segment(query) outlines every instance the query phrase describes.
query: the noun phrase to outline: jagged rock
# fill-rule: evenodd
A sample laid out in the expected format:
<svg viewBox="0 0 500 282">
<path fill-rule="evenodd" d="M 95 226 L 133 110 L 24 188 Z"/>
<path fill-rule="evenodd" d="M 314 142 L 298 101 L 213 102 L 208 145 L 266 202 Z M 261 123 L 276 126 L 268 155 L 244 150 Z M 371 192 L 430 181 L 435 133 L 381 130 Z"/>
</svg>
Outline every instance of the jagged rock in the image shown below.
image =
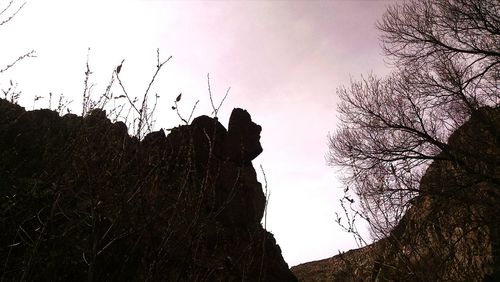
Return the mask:
<svg viewBox="0 0 500 282">
<path fill-rule="evenodd" d="M 227 131 L 221 123 L 215 118 L 211 118 L 207 116 L 201 116 L 194 119 L 191 125 L 194 131 L 193 134 L 193 141 L 197 143 L 193 146 L 201 151 L 197 155 L 201 158 L 207 160 L 212 154 L 218 158 L 222 158 L 223 153 L 224 149 L 224 141 L 227 135 Z"/>
<path fill-rule="evenodd" d="M 263 150 L 260 144 L 260 137 L 261 127 L 253 122 L 248 112 L 242 109 L 237 108 L 233 110 L 229 120 L 228 131 L 224 146 L 225 150 L 225 157 L 239 164 L 245 164 L 249 163 L 260 154 Z"/>
<path fill-rule="evenodd" d="M 265 206 L 265 197 L 250 161 L 262 151 L 258 138 L 261 128 L 252 122 L 246 111 L 236 110 L 229 132 L 215 119 L 204 116 L 196 118 L 191 125 L 174 128 L 167 137 L 162 130 L 149 134 L 141 141 L 128 135 L 124 123 L 111 123 L 105 116 L 105 111 L 95 110 L 83 118 L 72 115 L 58 116 L 55 112 L 47 110 L 29 111 L 0 99 L 0 230 L 0 276 L 2 280 L 57 281 L 297 281 L 282 258 L 281 252 L 272 235 L 260 226 Z M 227 139 L 238 140 L 245 148 L 244 158 L 226 158 L 240 155 L 240 148 Z M 227 144 L 239 151 L 233 153 Z"/>
<path fill-rule="evenodd" d="M 301 281 L 500 281 L 500 211 L 500 134 L 500 108 L 491 108 L 485 107 L 474 112 L 470 120 L 455 131 L 449 138 L 447 152 L 442 152 L 428 168 L 420 183 L 420 193 L 398 224 L 391 232 L 389 236 L 366 247 L 348 252 L 325 260 L 303 264 L 291 269 Z"/>
</svg>

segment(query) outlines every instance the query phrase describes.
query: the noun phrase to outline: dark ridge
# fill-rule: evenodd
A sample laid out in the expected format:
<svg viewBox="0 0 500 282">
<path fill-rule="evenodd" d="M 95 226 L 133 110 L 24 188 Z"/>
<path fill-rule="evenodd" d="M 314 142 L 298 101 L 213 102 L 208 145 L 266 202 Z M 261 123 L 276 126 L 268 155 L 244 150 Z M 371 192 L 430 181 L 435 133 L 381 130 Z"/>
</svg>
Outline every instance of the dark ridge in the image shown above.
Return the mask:
<svg viewBox="0 0 500 282">
<path fill-rule="evenodd" d="M 198 117 L 189 125 L 174 128 L 167 137 L 162 130 L 148 134 L 142 141 L 128 135 L 126 124 L 109 122 L 104 111 L 96 110 L 84 117 L 69 114 L 62 117 L 50 110 L 27 111 L 0 98 L 0 281 L 277 281 L 297 281 L 283 258 L 274 237 L 260 225 L 266 200 L 251 161 L 263 151 L 259 141 L 261 127 L 253 122 L 246 111 L 237 108 L 232 112 L 228 131 L 215 119 L 205 116 Z"/>
</svg>

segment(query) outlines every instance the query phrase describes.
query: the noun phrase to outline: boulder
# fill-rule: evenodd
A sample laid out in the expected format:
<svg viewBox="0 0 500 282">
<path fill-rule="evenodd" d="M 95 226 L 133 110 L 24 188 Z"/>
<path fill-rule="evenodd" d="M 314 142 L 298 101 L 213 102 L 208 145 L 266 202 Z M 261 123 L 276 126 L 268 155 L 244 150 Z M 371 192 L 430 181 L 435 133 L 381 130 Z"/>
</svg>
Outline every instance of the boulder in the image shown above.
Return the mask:
<svg viewBox="0 0 500 282">
<path fill-rule="evenodd" d="M 263 150 L 260 143 L 260 135 L 262 128 L 253 122 L 249 113 L 245 110 L 238 108 L 233 110 L 229 120 L 228 131 L 224 145 L 224 156 L 228 159 L 239 164 L 248 164 L 261 153 Z"/>
</svg>

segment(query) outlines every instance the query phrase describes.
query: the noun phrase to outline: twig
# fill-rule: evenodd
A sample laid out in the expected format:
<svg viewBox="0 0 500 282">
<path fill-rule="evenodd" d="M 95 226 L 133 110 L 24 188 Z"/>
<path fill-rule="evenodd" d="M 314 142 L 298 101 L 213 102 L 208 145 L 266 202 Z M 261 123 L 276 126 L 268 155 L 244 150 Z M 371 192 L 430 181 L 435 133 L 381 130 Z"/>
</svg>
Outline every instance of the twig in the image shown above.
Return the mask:
<svg viewBox="0 0 500 282">
<path fill-rule="evenodd" d="M 225 94 L 218 107 L 215 107 L 215 105 L 213 99 L 212 90 L 211 92 L 210 77 L 208 72 L 207 76 L 207 80 L 209 96 L 212 108 L 213 109 L 212 114 L 214 114 L 215 117 L 217 117 L 218 112 L 220 109 L 223 103 L 227 97 L 231 88 L 231 87 L 228 88 Z"/>
<path fill-rule="evenodd" d="M 264 183 L 265 195 L 266 201 L 264 211 L 264 229 L 266 229 L 267 223 L 267 209 L 270 197 L 270 192 L 268 192 L 268 184 L 266 174 L 263 168 L 262 164 L 260 164 L 260 168 L 262 172 L 264 179 Z"/>
<path fill-rule="evenodd" d="M 155 72 L 147 87 L 147 88 L 143 96 L 140 112 L 140 116 L 139 120 L 138 129 L 137 135 L 139 135 L 141 130 L 142 130 L 142 125 L 144 121 L 144 115 L 146 114 L 147 108 L 147 97 L 149 93 L 150 89 L 156 78 L 156 77 L 163 66 L 165 64 L 173 57 L 169 56 L 166 60 L 161 63 L 160 64 L 160 59 L 159 48 L 157 48 L 157 67 Z M 151 130 L 150 125 L 147 121 L 148 131 L 150 131 Z"/>
<path fill-rule="evenodd" d="M 11 16 L 1 22 L 0 21 L 0 26 L 5 24 L 6 23 L 12 20 L 17 14 L 24 6 L 26 3 L 25 1 Z M 7 11 L 11 6 L 13 2 L 13 0 L 11 0 L 4 10 L 3 9 L 1 13 L 0 11 L 0 15 L 4 15 L 2 14 Z"/>
<path fill-rule="evenodd" d="M 12 6 L 13 2 L 13 0 L 11 0 L 7 5 L 0 13 L 1 16 L 4 12 L 5 12 Z"/>
<path fill-rule="evenodd" d="M 2 69 L 0 69 L 0 73 L 2 73 L 6 71 L 11 68 L 20 61 L 26 58 L 32 58 L 36 57 L 35 53 L 37 53 L 33 50 L 31 50 L 31 51 L 25 54 L 20 56 L 11 63 L 7 65 L 7 66 Z"/>
<path fill-rule="evenodd" d="M 139 114 L 141 114 L 140 113 L 139 109 L 135 106 L 135 102 L 131 100 L 130 96 L 126 90 L 120 78 L 119 73 L 116 69 L 115 72 L 115 73 L 120 86 L 121 86 L 122 91 L 124 92 L 125 96 L 127 99 L 132 108 Z M 124 59 L 123 59 L 120 65 L 121 66 L 123 65 Z"/>
<path fill-rule="evenodd" d="M 86 115 L 89 109 L 88 105 L 90 97 L 90 89 L 88 85 L 89 80 L 90 76 L 92 73 L 89 66 L 89 62 L 90 48 L 88 48 L 86 64 L 86 69 L 85 73 L 84 86 L 83 96 L 82 107 L 82 116 Z"/>
<path fill-rule="evenodd" d="M 200 100 L 197 100 L 194 105 L 191 112 L 189 117 L 187 121 L 189 123 L 197 106 Z"/>
</svg>

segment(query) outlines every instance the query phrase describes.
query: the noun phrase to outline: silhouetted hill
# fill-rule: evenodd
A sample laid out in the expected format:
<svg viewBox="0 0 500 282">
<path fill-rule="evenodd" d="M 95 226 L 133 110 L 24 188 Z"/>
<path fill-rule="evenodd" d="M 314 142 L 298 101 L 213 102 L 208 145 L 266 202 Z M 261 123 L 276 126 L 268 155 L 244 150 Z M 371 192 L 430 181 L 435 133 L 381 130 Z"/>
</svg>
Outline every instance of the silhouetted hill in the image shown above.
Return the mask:
<svg viewBox="0 0 500 282">
<path fill-rule="evenodd" d="M 388 237 L 363 248 L 347 252 L 325 260 L 303 264 L 291 268 L 300 281 L 500 281 L 500 155 L 500 108 L 482 108 L 473 114 L 470 120 L 453 133 L 448 141 L 449 151 L 441 153 L 429 167 L 421 181 L 419 194 L 398 225 L 393 229 Z"/>
<path fill-rule="evenodd" d="M 215 119 L 204 116 L 196 118 L 191 125 L 175 127 L 167 137 L 162 130 L 148 135 L 141 141 L 128 135 L 125 123 L 110 123 L 103 111 L 95 110 L 85 118 L 69 114 L 62 117 L 50 110 L 29 111 L 0 99 L 0 281 L 255 281 L 297 281 L 282 257 L 280 249 L 272 235 L 262 228 L 261 223 L 266 199 L 251 162 L 262 150 L 259 140 L 261 128 L 251 121 L 250 115 L 242 109 L 234 109 L 227 130 Z"/>
</svg>

